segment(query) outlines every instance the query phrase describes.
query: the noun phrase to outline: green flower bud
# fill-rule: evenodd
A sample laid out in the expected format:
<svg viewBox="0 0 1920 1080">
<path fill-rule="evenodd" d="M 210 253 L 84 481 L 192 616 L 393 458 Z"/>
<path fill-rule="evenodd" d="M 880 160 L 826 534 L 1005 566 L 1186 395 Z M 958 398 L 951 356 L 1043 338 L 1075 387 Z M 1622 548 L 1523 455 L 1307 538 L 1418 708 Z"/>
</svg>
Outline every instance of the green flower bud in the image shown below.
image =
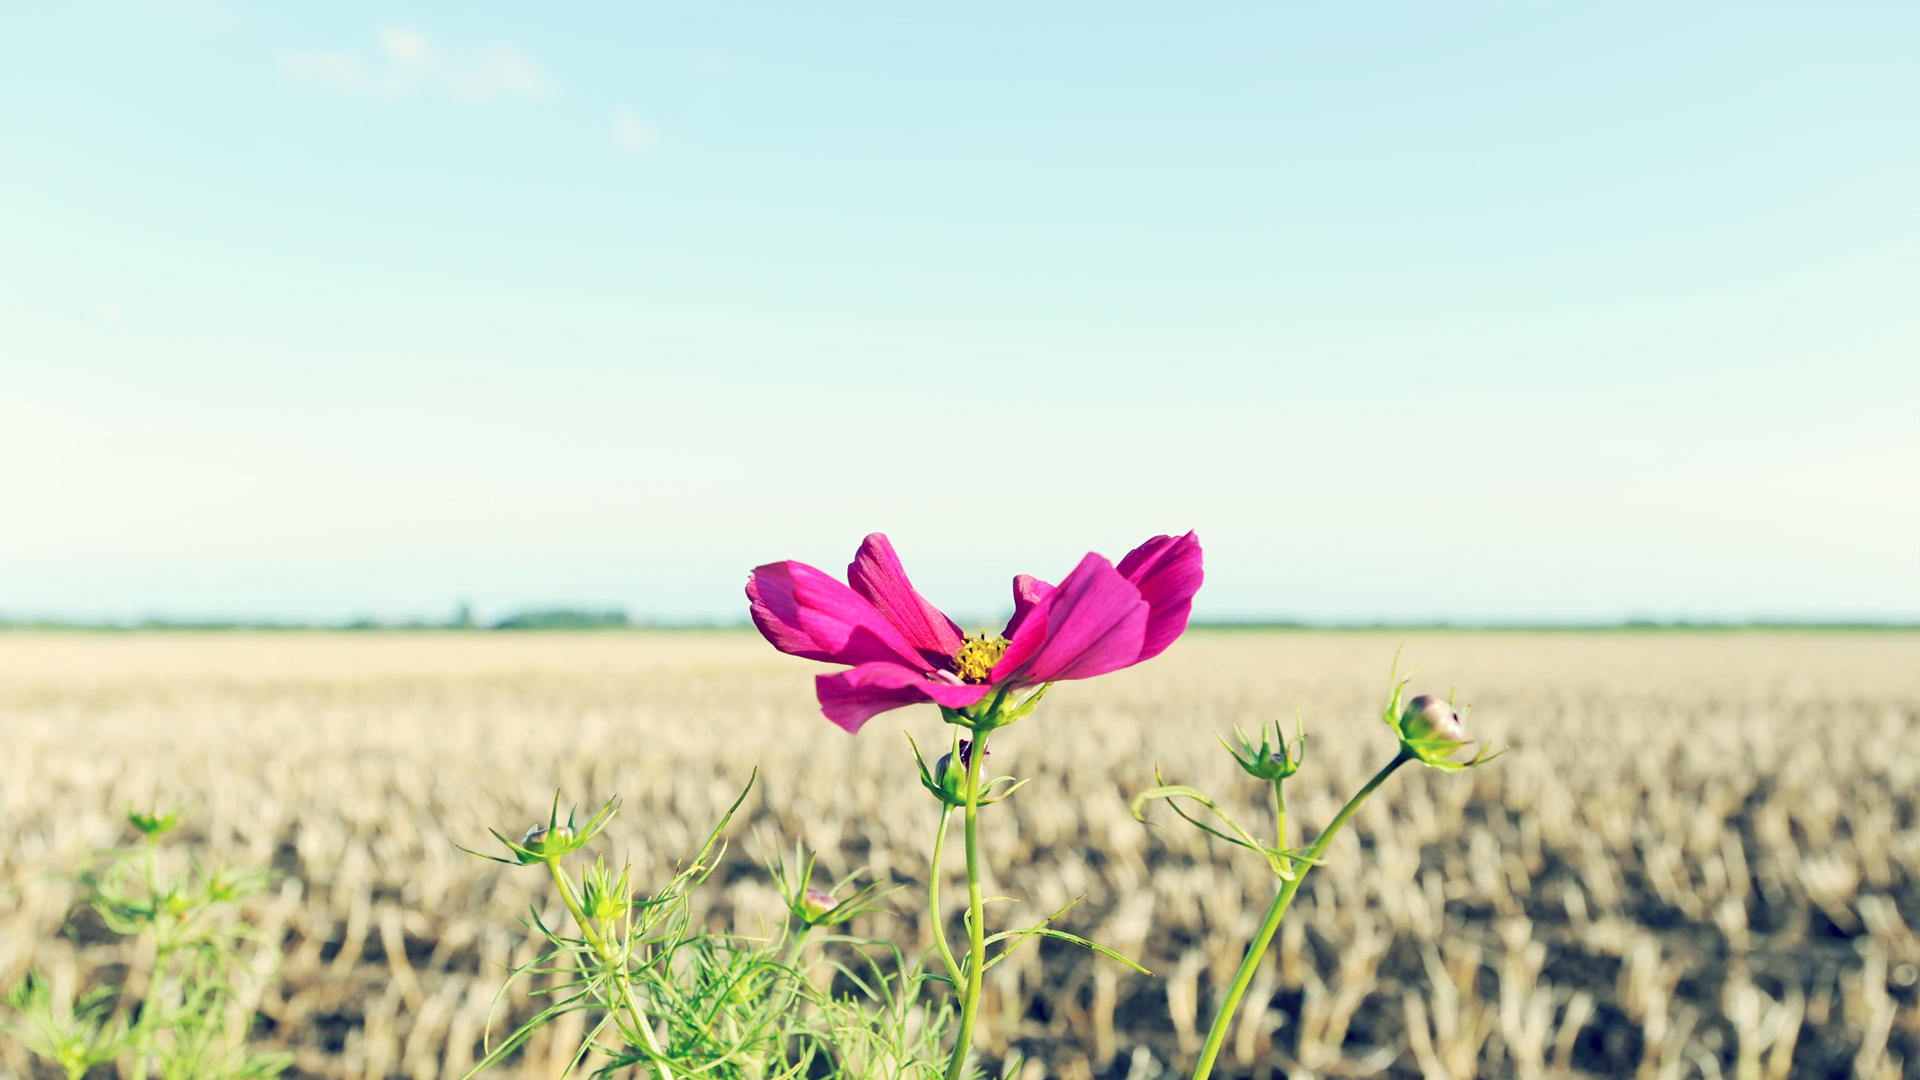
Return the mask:
<svg viewBox="0 0 1920 1080">
<path fill-rule="evenodd" d="M 617 797 L 610 800 L 586 822 L 576 829 L 574 812 L 570 811 L 563 825 L 558 813 L 559 795 L 557 791 L 547 824 L 536 821 L 517 843 L 495 828 L 487 830 L 510 852 L 511 858 L 483 854 L 464 847 L 459 849 L 507 865 L 533 866 L 554 862 L 569 853 L 580 849 L 597 837 L 620 807 Z"/>
<path fill-rule="evenodd" d="M 520 847 L 532 854 L 543 857 L 551 855 L 563 854 L 572 849 L 573 830 L 566 825 L 544 825 L 536 822 L 526 833 L 520 843 Z"/>
<path fill-rule="evenodd" d="M 807 888 L 802 892 L 801 905 L 803 916 L 810 924 L 817 924 L 823 920 L 839 905 L 839 901 L 832 893 L 814 888 Z"/>
<path fill-rule="evenodd" d="M 957 762 L 953 753 L 943 754 L 929 771 L 916 746 L 914 751 L 918 765 L 920 781 L 927 790 L 949 807 L 965 806 L 966 774 L 964 751 L 961 760 Z M 961 744 L 964 748 L 968 744 L 963 740 Z"/>
<path fill-rule="evenodd" d="M 844 896 L 839 895 L 855 878 L 850 876 L 828 888 L 818 888 L 789 879 L 783 868 L 776 871 L 776 881 L 781 885 L 787 906 L 792 915 L 809 928 L 840 926 L 863 914 L 884 910 L 883 899 L 897 888 L 875 881 Z M 803 875 L 811 872 L 812 865 L 810 859 L 804 864 Z"/>
<path fill-rule="evenodd" d="M 1269 781 L 1285 779 L 1298 771 L 1304 759 L 1304 732 L 1290 746 L 1276 721 L 1273 729 L 1275 742 L 1271 744 L 1263 727 L 1261 743 L 1256 747 L 1247 733 L 1235 725 L 1234 730 L 1239 747 L 1227 744 L 1224 738 L 1220 740 L 1243 770 L 1255 778 Z"/>
<path fill-rule="evenodd" d="M 129 807 L 127 817 L 130 823 L 140 832 L 150 838 L 156 837 L 173 829 L 178 824 L 178 814 L 177 810 L 142 812 Z"/>
<path fill-rule="evenodd" d="M 1444 741 L 1461 744 L 1467 741 L 1465 729 L 1460 715 L 1449 703 L 1431 695 L 1422 694 L 1415 697 L 1407 703 L 1400 720 L 1400 729 L 1403 736 L 1411 741 Z"/>
<path fill-rule="evenodd" d="M 949 807 L 964 807 L 967 803 L 967 780 L 975 741 L 960 739 L 957 753 L 943 754 L 930 770 L 915 744 L 914 753 L 921 783 L 932 794 Z M 978 805 L 985 806 L 1002 800 L 1023 784 L 1025 780 L 1016 782 L 1010 777 L 1001 777 L 983 783 L 978 798 Z M 985 769 L 983 759 L 982 767 L 983 781 Z M 983 751 L 984 759 L 991 751 Z M 1009 785 L 1002 790 L 1001 784 Z"/>
<path fill-rule="evenodd" d="M 1442 762 L 1467 743 L 1468 739 L 1462 718 L 1449 702 L 1424 693 L 1408 701 L 1399 718 L 1397 725 L 1403 748 L 1419 760 L 1430 765 Z"/>
<path fill-rule="evenodd" d="M 630 867 L 624 868 L 617 879 L 608 871 L 603 856 L 595 865 L 587 868 L 582 875 L 582 911 L 588 918 L 596 920 L 613 920 L 624 916 L 631 907 Z"/>
<path fill-rule="evenodd" d="M 942 787 L 959 797 L 964 791 L 967 771 L 970 765 L 970 743 L 964 739 L 959 742 L 960 749 L 957 761 L 953 753 L 943 754 L 935 766 L 935 775 L 939 777 Z"/>
</svg>

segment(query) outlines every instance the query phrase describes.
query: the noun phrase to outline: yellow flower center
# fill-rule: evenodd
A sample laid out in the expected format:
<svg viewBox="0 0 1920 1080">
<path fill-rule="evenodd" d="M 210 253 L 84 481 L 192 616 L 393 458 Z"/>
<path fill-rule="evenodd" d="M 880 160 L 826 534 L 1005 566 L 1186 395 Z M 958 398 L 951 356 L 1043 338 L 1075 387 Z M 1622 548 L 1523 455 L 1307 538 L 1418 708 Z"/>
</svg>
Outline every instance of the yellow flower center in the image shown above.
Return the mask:
<svg viewBox="0 0 1920 1080">
<path fill-rule="evenodd" d="M 955 656 L 955 672 L 964 683 L 974 684 L 988 682 L 993 669 L 1005 653 L 1010 644 L 1007 639 L 998 637 L 989 638 L 984 632 L 977 637 L 966 637 L 962 646 Z"/>
</svg>

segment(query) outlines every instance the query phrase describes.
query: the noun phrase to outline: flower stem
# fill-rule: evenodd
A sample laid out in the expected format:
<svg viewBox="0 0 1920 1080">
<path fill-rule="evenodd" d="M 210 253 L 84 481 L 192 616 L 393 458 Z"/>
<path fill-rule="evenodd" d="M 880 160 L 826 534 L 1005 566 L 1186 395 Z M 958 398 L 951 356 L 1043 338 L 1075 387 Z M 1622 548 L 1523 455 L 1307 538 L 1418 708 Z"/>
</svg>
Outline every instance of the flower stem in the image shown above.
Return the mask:
<svg viewBox="0 0 1920 1080">
<path fill-rule="evenodd" d="M 986 753 L 986 730 L 976 729 L 968 760 L 964 830 L 969 893 L 969 950 L 966 965 L 966 981 L 960 1025 L 945 1080 L 962 1080 L 976 1019 L 983 978 L 985 942 L 977 827 L 981 774 Z"/>
<path fill-rule="evenodd" d="M 1310 861 L 1302 860 L 1293 863 L 1294 877 L 1283 883 L 1243 961 L 1211 1026 L 1193 1075 L 1193 1080 L 1207 1080 L 1241 1000 L 1285 913 L 1305 877 L 1315 865 Z M 1339 831 L 1364 801 L 1399 767 L 1413 758 L 1403 750 L 1351 797 L 1307 852 L 1307 860 L 1319 859 Z M 1282 815 L 1279 845 L 1285 847 L 1284 819 Z M 1284 801 L 1279 812 L 1284 815 Z M 1280 789 L 1276 782 L 1276 799 Z"/>
<path fill-rule="evenodd" d="M 151 906 L 149 924 L 154 936 L 155 954 L 140 1012 L 133 1029 L 134 1055 L 133 1080 L 146 1080 L 153 1043 L 153 1029 L 162 1010 L 161 997 L 165 972 L 170 950 L 160 927 L 161 901 L 156 852 L 157 838 L 152 833 L 145 837 L 144 866 L 148 901 Z"/>
<path fill-rule="evenodd" d="M 942 875 L 941 868 L 944 844 L 951 818 L 950 807 L 943 802 L 941 806 L 939 825 L 934 843 L 929 875 L 929 911 L 937 949 L 957 990 L 961 971 L 947 940 L 945 923 L 939 898 Z"/>
<path fill-rule="evenodd" d="M 646 1016 L 639 1008 L 632 991 L 624 958 L 615 966 L 612 951 L 605 938 L 596 932 L 583 910 L 557 858 L 550 857 L 546 861 L 566 906 L 575 919 L 590 947 L 611 973 L 610 977 L 618 988 L 622 1006 L 640 1037 L 645 1051 L 659 1080 L 675 1080 L 665 1060 Z"/>
<path fill-rule="evenodd" d="M 813 928 L 810 924 L 803 924 L 798 932 L 793 934 L 781 963 L 783 967 L 792 968 L 798 963 L 807 940 Z"/>
</svg>

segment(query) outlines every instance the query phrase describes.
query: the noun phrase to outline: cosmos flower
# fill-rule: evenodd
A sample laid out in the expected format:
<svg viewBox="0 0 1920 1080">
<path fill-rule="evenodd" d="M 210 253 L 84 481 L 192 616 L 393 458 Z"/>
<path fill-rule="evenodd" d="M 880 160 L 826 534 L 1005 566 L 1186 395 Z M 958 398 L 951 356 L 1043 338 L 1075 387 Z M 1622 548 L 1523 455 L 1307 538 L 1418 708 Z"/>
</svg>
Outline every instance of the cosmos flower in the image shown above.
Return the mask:
<svg viewBox="0 0 1920 1080">
<path fill-rule="evenodd" d="M 816 678 L 817 696 L 824 715 L 851 733 L 879 712 L 928 701 L 950 710 L 968 710 L 1002 691 L 1097 676 L 1136 664 L 1163 652 L 1186 628 L 1193 596 L 1203 581 L 1201 549 L 1194 533 L 1153 537 L 1130 552 L 1116 565 L 1091 552 L 1056 586 L 1024 574 L 1013 579 L 1014 614 L 999 636 L 971 636 L 914 590 L 890 542 L 881 532 L 867 536 L 849 567 L 845 583 L 809 565 L 789 560 L 755 567 L 746 588 L 753 621 L 770 643 L 785 653 L 848 667 Z"/>
</svg>

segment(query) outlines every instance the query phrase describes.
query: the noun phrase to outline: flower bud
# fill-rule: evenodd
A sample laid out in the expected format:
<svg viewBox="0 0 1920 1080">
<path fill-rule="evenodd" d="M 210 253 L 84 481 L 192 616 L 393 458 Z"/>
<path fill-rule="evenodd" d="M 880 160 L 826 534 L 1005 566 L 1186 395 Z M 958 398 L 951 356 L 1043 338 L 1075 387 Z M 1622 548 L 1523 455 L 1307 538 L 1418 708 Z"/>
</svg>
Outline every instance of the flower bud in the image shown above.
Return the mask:
<svg viewBox="0 0 1920 1080">
<path fill-rule="evenodd" d="M 1449 702 L 1430 695 L 1419 695 L 1408 701 L 1396 724 L 1404 753 L 1426 764 L 1451 771 L 1466 766 L 1448 759 L 1468 741 L 1462 718 Z"/>
<path fill-rule="evenodd" d="M 520 846 L 532 854 L 543 856 L 555 854 L 563 854 L 569 850 L 573 835 L 572 829 L 565 825 L 555 825 L 551 827 L 536 822 L 523 837 Z"/>
<path fill-rule="evenodd" d="M 1304 755 L 1304 731 L 1290 748 L 1277 721 L 1273 729 L 1277 744 L 1269 742 L 1265 729 L 1261 729 L 1262 742 L 1256 747 L 1247 733 L 1235 725 L 1233 729 L 1239 744 L 1237 749 L 1223 738 L 1220 740 L 1244 771 L 1255 778 L 1268 781 L 1283 780 L 1295 774 L 1301 766 Z"/>
<path fill-rule="evenodd" d="M 617 919 L 625 915 L 631 906 L 629 881 L 630 867 L 624 868 L 617 879 L 608 871 L 603 857 L 596 864 L 585 869 L 582 878 L 582 911 L 588 918 L 603 921 Z"/>
<path fill-rule="evenodd" d="M 1422 694 L 1415 697 L 1408 702 L 1402 714 L 1399 725 L 1402 736 L 1410 742 L 1448 742 L 1460 744 L 1467 740 L 1464 724 L 1459 714 L 1449 703 L 1431 695 Z"/>
<path fill-rule="evenodd" d="M 816 923 L 838 907 L 839 901 L 833 894 L 816 888 L 808 888 L 803 891 L 801 905 L 806 920 L 810 923 Z"/>
<path fill-rule="evenodd" d="M 151 839 L 172 830 L 178 822 L 178 810 L 143 812 L 129 807 L 127 814 L 128 821 L 140 832 Z"/>
<path fill-rule="evenodd" d="M 944 802 L 956 806 L 965 806 L 967 743 L 963 739 L 961 757 L 957 762 L 953 753 L 943 754 L 934 767 L 933 774 L 939 789 L 938 793 Z"/>
</svg>

